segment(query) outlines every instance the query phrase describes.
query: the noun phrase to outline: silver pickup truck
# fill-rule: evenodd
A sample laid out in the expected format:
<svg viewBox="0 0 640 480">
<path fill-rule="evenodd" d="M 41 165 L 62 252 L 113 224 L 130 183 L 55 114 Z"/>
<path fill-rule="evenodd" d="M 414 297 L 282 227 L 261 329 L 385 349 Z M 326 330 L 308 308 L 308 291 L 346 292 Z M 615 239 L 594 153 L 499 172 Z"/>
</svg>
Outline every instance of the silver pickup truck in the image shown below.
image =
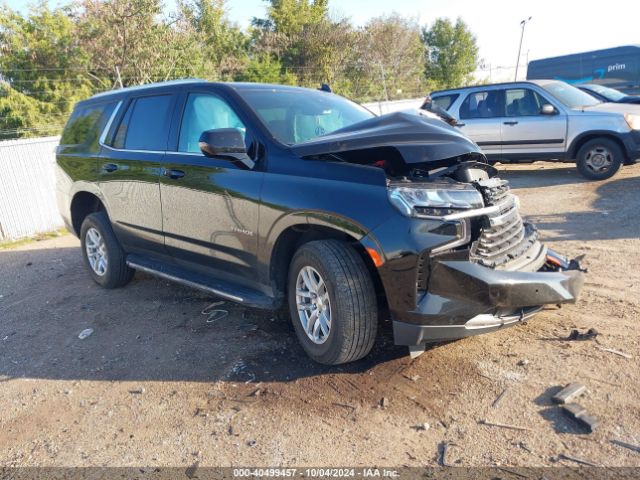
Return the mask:
<svg viewBox="0 0 640 480">
<path fill-rule="evenodd" d="M 484 85 L 433 92 L 422 107 L 428 111 L 445 111 L 457 120 L 457 125 L 463 133 L 476 142 L 491 161 L 514 162 L 528 162 L 539 160 L 576 161 L 578 171 L 588 179 L 602 180 L 613 176 L 622 164 L 634 163 L 640 156 L 640 105 L 603 103 L 584 92 L 564 82 L 553 80 L 536 80 L 532 81 Z"/>
</svg>

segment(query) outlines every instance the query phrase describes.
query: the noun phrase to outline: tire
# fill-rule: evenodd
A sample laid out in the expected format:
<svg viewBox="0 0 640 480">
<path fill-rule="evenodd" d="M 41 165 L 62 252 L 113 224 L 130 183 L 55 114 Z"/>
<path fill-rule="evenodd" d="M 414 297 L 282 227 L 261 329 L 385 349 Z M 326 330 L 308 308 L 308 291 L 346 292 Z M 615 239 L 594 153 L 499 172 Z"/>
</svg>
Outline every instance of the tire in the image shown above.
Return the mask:
<svg viewBox="0 0 640 480">
<path fill-rule="evenodd" d="M 132 278 L 135 271 L 126 264 L 126 256 L 115 236 L 106 212 L 96 212 L 87 216 L 82 223 L 80 236 L 83 259 L 94 281 L 104 288 L 111 289 L 126 285 Z M 100 255 L 107 259 L 104 263 L 94 263 L 93 267 L 89 255 L 89 250 L 93 251 L 100 250 Z M 98 247 L 95 245 L 103 245 Z"/>
<path fill-rule="evenodd" d="M 336 240 L 325 240 L 306 243 L 295 253 L 289 269 L 288 284 L 288 294 L 290 314 L 297 336 L 303 348 L 310 358 L 319 363 L 327 365 L 336 365 L 361 359 L 369 353 L 374 343 L 377 331 L 378 317 L 377 301 L 374 286 L 369 272 L 363 260 L 353 248 L 347 244 Z M 308 275 L 314 275 L 315 286 L 322 285 L 319 280 L 324 282 L 325 288 L 318 287 L 316 291 L 321 294 L 312 299 L 311 290 L 307 288 L 303 271 Z M 308 335 L 302 320 L 308 320 L 314 311 L 321 311 L 313 325 L 318 326 Z M 298 306 L 299 301 L 311 308 L 299 312 Z M 302 290 L 305 295 L 311 294 L 307 297 L 298 295 Z M 312 339 L 316 331 L 319 338 Z M 323 327 L 329 326 L 327 334 Z M 320 304 L 314 308 L 314 301 Z"/>
<path fill-rule="evenodd" d="M 581 175 L 591 180 L 603 180 L 612 177 L 619 169 L 625 159 L 623 151 L 617 143 L 609 139 L 603 138 L 596 138 L 586 142 L 578 151 L 576 162 L 577 168 Z"/>
</svg>

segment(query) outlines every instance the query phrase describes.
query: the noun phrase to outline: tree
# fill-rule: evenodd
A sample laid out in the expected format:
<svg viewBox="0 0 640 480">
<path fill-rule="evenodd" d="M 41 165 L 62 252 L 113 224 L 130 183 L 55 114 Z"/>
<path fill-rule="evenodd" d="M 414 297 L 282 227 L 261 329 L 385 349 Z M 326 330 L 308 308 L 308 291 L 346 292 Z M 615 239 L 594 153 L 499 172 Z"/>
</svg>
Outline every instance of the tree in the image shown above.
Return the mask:
<svg viewBox="0 0 640 480">
<path fill-rule="evenodd" d="M 435 88 L 452 88 L 466 85 L 472 81 L 472 73 L 476 70 L 478 61 L 478 50 L 475 37 L 462 19 L 458 18 L 455 24 L 444 18 L 438 18 L 430 28 L 424 28 L 422 37 L 426 50 L 425 75 Z"/>
<path fill-rule="evenodd" d="M 415 20 L 402 17 L 397 14 L 372 19 L 364 27 L 358 46 L 361 71 L 359 78 L 366 81 L 359 86 L 366 89 L 358 91 L 358 97 L 363 96 L 378 99 L 401 97 L 408 95 L 422 95 L 424 80 L 424 47 L 421 40 L 420 28 Z"/>
<path fill-rule="evenodd" d="M 179 4 L 180 16 L 190 24 L 191 30 L 187 33 L 185 28 L 185 36 L 190 38 L 200 48 L 200 52 L 194 56 L 200 61 L 201 75 L 208 78 L 229 80 L 243 70 L 248 61 L 247 52 L 249 39 L 237 26 L 228 20 L 226 9 L 226 0 L 182 0 Z M 196 63 L 193 58 L 189 61 L 192 65 Z"/>
<path fill-rule="evenodd" d="M 74 24 L 64 9 L 50 9 L 43 1 L 30 8 L 28 15 L 24 16 L 6 6 L 0 8 L 0 72 L 0 129 L 8 136 L 20 136 L 57 133 L 64 122 L 75 102 L 90 95 L 94 88 L 93 79 L 88 76 L 88 59 L 75 34 Z"/>
<path fill-rule="evenodd" d="M 328 16 L 328 0 L 267 0 L 270 4 L 267 11 L 270 22 L 268 22 L 275 31 L 291 37 L 298 36 L 306 25 L 321 23 Z"/>
</svg>

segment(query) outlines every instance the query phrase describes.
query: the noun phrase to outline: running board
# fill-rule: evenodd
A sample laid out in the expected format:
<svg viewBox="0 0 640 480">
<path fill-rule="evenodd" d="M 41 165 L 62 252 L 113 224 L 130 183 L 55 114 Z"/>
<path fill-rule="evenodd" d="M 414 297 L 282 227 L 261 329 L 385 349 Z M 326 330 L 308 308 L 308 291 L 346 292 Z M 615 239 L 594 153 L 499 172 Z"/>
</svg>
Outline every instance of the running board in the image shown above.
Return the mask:
<svg viewBox="0 0 640 480">
<path fill-rule="evenodd" d="M 132 254 L 127 256 L 127 265 L 132 268 L 173 282 L 204 291 L 221 298 L 251 307 L 271 310 L 276 308 L 274 299 L 259 291 L 246 287 L 185 270 L 178 266 L 155 262 L 141 256 Z"/>
</svg>

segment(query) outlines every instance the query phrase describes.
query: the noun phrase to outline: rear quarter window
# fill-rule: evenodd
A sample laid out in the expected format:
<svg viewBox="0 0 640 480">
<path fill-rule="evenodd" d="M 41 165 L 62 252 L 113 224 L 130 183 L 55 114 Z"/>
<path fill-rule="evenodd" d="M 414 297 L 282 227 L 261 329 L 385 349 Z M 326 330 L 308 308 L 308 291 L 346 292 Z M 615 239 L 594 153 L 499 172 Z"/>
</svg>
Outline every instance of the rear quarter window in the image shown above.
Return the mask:
<svg viewBox="0 0 640 480">
<path fill-rule="evenodd" d="M 114 102 L 92 105 L 76 107 L 68 121 L 62 134 L 60 145 L 66 148 L 67 151 L 81 151 L 89 153 L 94 153 L 99 151 L 99 138 L 114 109 L 117 102 Z"/>
<path fill-rule="evenodd" d="M 459 94 L 450 94 L 448 95 L 443 95 L 435 97 L 432 97 L 432 104 L 441 108 L 447 111 L 455 101 L 458 98 Z"/>
</svg>

